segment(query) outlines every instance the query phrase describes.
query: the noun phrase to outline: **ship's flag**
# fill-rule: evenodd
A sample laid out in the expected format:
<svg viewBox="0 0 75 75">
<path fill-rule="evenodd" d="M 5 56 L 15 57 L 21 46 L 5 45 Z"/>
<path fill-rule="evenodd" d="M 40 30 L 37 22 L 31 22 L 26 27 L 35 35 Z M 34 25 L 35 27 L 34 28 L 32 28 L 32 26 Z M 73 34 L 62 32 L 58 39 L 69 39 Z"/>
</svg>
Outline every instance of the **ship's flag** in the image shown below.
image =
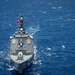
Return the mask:
<svg viewBox="0 0 75 75">
<path fill-rule="evenodd" d="M 17 19 L 16 24 L 19 25 L 20 23 L 19 19 L 18 21 Z"/>
</svg>

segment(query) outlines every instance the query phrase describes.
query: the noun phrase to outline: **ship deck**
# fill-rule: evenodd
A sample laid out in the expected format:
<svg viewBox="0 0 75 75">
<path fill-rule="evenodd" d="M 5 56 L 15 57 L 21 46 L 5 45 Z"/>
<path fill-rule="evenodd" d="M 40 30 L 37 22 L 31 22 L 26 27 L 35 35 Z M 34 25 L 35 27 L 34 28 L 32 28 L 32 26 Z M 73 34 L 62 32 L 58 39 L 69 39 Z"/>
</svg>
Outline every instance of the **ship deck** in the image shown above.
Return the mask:
<svg viewBox="0 0 75 75">
<path fill-rule="evenodd" d="M 17 55 L 10 55 L 10 57 L 15 63 L 19 64 L 29 60 L 32 60 L 30 59 L 34 56 L 32 55 L 23 55 L 23 59 L 20 60 L 20 58 L 19 60 Z"/>
</svg>

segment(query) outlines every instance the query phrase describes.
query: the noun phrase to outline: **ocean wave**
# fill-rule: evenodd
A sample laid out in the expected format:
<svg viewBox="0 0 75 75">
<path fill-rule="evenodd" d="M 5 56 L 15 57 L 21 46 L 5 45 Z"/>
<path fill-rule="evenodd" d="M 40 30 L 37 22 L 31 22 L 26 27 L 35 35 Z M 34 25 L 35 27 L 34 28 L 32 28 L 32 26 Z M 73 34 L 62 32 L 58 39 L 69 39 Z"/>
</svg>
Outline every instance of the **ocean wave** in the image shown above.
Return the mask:
<svg viewBox="0 0 75 75">
<path fill-rule="evenodd" d="M 37 48 L 34 44 L 34 59 L 37 59 L 36 55 L 37 53 Z"/>
<path fill-rule="evenodd" d="M 29 27 L 28 30 L 27 30 L 29 34 L 33 35 L 37 32 L 40 31 L 40 26 L 38 25 L 35 27 Z"/>
</svg>

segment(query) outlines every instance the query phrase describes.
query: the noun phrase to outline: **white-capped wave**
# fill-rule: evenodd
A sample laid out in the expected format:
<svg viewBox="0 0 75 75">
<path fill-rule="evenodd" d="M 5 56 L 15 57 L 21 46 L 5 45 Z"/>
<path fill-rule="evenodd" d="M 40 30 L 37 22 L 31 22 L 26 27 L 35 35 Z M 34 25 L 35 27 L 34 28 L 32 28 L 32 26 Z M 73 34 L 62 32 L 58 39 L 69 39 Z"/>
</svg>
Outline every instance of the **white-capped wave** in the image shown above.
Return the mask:
<svg viewBox="0 0 75 75">
<path fill-rule="evenodd" d="M 37 48 L 34 44 L 34 59 L 38 59 L 36 57 L 37 49 Z"/>
<path fill-rule="evenodd" d="M 62 45 L 63 50 L 65 47 L 65 45 Z"/>
<path fill-rule="evenodd" d="M 53 50 L 49 47 L 47 47 L 47 50 Z"/>
<path fill-rule="evenodd" d="M 7 70 L 11 71 L 15 69 L 14 65 L 13 67 L 9 65 L 9 69 L 8 67 Z"/>
<path fill-rule="evenodd" d="M 29 34 L 33 35 L 37 32 L 40 31 L 40 26 L 38 25 L 35 27 L 29 27 L 28 30 Z"/>
</svg>

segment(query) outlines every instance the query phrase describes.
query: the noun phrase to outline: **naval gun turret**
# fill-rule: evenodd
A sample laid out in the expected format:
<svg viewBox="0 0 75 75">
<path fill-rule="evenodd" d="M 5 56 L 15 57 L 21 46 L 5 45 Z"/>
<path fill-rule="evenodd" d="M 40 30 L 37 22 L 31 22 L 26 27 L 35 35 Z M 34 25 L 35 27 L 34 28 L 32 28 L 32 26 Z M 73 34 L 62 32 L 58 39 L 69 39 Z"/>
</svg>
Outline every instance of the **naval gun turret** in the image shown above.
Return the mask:
<svg viewBox="0 0 75 75">
<path fill-rule="evenodd" d="M 11 41 L 10 50 L 10 65 L 13 67 L 15 67 L 13 68 L 21 73 L 23 70 L 24 69 L 30 64 L 31 64 L 34 54 L 34 50 L 33 37 L 26 32 L 23 25 L 24 25 L 23 20 L 24 22 L 23 16 L 24 15 L 20 14 L 19 27 L 18 31 L 13 35 L 10 37 Z M 22 10 L 22 9 L 21 8 L 21 10 Z"/>
</svg>

